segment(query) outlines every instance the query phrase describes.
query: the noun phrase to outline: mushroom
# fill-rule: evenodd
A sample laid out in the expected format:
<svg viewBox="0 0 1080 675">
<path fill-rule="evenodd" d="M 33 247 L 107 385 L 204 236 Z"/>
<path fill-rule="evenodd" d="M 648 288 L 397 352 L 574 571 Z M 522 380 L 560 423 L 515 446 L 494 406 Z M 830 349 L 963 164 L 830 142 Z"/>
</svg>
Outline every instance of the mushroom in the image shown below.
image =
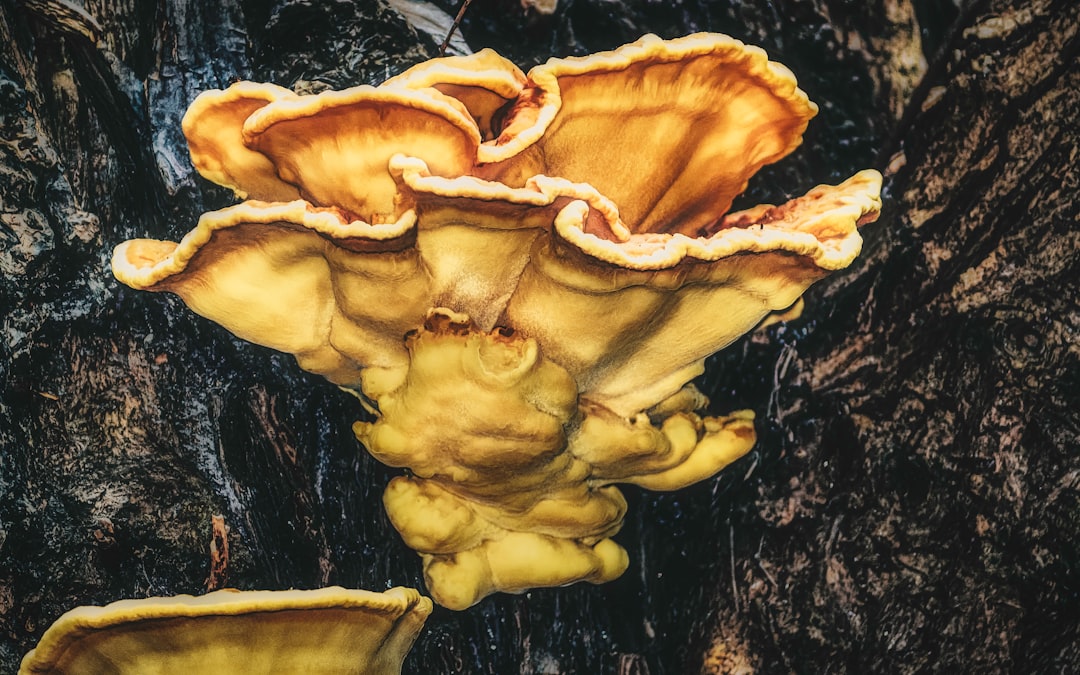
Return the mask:
<svg viewBox="0 0 1080 675">
<path fill-rule="evenodd" d="M 614 579 L 628 566 L 627 553 L 613 541 L 627 510 L 617 482 L 670 491 L 707 478 L 748 451 L 754 443 L 752 412 L 710 417 L 707 398 L 691 384 L 708 358 L 775 312 L 794 306 L 811 283 L 850 264 L 862 247 L 858 228 L 879 215 L 881 175 L 868 169 L 835 186 L 819 186 L 786 203 L 728 212 L 757 169 L 792 152 L 816 109 L 786 68 L 769 60 L 763 51 L 722 35 L 697 34 L 667 42 L 651 35 L 611 52 L 549 61 L 525 74 L 490 50 L 423 63 L 380 85 L 302 97 L 245 83 L 199 96 L 184 119 L 185 133 L 198 140 L 192 157 L 204 175 L 255 199 L 205 215 L 179 243 L 133 239 L 118 246 L 112 262 L 117 278 L 134 288 L 178 293 L 192 309 L 245 339 L 295 355 L 301 367 L 360 394 L 375 418 L 355 425 L 356 436 L 376 458 L 411 472 L 391 482 L 383 502 L 406 543 L 421 554 L 429 590 L 438 603 L 460 610 L 493 592 Z M 250 103 L 268 90 L 265 103 L 240 120 L 238 99 Z"/>
<path fill-rule="evenodd" d="M 220 590 L 198 597 L 187 595 L 118 601 L 102 607 L 80 607 L 67 612 L 46 630 L 36 647 L 23 658 L 19 675 L 109 673 L 140 675 L 189 672 L 240 673 L 298 672 L 325 674 L 400 674 L 402 663 L 432 609 L 432 602 L 411 588 L 394 588 L 382 593 L 331 587 L 309 591 L 252 591 Z"/>
</svg>

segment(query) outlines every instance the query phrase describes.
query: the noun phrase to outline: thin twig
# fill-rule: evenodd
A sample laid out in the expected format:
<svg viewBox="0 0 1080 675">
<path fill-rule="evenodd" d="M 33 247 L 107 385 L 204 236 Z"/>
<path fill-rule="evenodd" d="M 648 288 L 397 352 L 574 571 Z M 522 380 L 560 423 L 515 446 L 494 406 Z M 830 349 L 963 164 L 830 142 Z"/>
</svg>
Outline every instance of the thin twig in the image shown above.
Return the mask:
<svg viewBox="0 0 1080 675">
<path fill-rule="evenodd" d="M 447 48 L 455 32 L 458 28 L 469 5 L 471 4 L 472 0 L 464 0 L 464 1 L 455 18 L 446 37 L 442 43 L 439 50 L 439 55 L 440 57 L 444 56 Z"/>
<path fill-rule="evenodd" d="M 734 525 L 729 522 L 729 540 L 730 558 L 731 580 L 735 611 L 736 613 L 740 613 L 740 599 L 737 585 L 736 574 L 734 546 L 735 542 Z"/>
</svg>

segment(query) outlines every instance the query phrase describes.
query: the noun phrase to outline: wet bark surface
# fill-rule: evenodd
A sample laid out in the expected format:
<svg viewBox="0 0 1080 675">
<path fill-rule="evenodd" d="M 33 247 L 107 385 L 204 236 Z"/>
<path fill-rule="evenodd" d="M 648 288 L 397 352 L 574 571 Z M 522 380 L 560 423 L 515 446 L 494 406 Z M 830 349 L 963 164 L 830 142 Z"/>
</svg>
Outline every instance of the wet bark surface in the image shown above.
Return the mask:
<svg viewBox="0 0 1080 675">
<path fill-rule="evenodd" d="M 953 2 L 794 0 L 774 2 L 564 0 L 551 16 L 524 9 L 517 0 L 474 0 L 462 29 L 473 50 L 490 45 L 526 68 L 547 58 L 612 48 L 650 31 L 669 38 L 697 30 L 719 31 L 760 46 L 793 70 L 820 110 L 798 152 L 753 180 L 745 200 L 774 202 L 872 165 L 886 172 L 885 206 L 856 264 L 811 290 L 803 318 L 755 333 L 713 358 L 702 384 L 718 413 L 743 407 L 757 411 L 759 442 L 752 453 L 715 479 L 669 495 L 627 489 L 631 512 L 617 540 L 631 552 L 630 570 L 617 582 L 495 596 L 462 613 L 436 609 L 406 665 L 406 672 L 523 673 L 866 672 L 1066 672 L 1080 668 L 1080 421 L 1078 132 L 1080 7 L 1070 0 Z M 0 672 L 10 672 L 51 621 L 74 606 L 126 598 L 201 592 L 207 588 L 423 587 L 418 556 L 404 546 L 381 510 L 381 491 L 393 472 L 366 456 L 348 428 L 363 413 L 357 401 L 298 369 L 292 359 L 238 340 L 168 296 L 129 291 L 107 272 L 112 246 L 131 237 L 179 238 L 208 210 L 232 203 L 231 195 L 199 178 L 190 166 L 178 121 L 196 93 L 243 78 L 265 79 L 306 91 L 379 81 L 433 54 L 437 42 L 380 2 L 133 0 L 0 0 Z M 229 566 L 212 565 L 213 517 L 220 514 L 228 528 Z"/>
</svg>

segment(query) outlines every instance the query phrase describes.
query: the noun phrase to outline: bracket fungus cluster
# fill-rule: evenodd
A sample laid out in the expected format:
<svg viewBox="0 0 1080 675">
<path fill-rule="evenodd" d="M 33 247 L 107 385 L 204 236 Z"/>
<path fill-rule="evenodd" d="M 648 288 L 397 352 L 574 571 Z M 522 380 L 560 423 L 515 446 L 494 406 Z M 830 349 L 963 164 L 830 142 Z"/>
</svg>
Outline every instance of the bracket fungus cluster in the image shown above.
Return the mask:
<svg viewBox="0 0 1080 675">
<path fill-rule="evenodd" d="M 776 311 L 792 306 L 811 283 L 849 264 L 862 247 L 858 227 L 878 215 L 880 174 L 869 169 L 836 186 L 820 186 L 787 203 L 728 212 L 756 170 L 792 152 L 816 109 L 788 71 L 760 50 L 719 34 L 697 34 L 667 42 L 651 35 L 611 52 L 549 61 L 526 74 L 490 50 L 424 62 L 378 85 L 300 96 L 278 86 L 243 82 L 198 96 L 183 120 L 194 164 L 204 177 L 234 190 L 244 203 L 205 215 L 179 243 L 137 239 L 119 245 L 112 260 L 116 277 L 134 288 L 177 293 L 192 309 L 245 339 L 295 355 L 300 366 L 360 395 L 375 419 L 353 426 L 358 439 L 383 463 L 410 470 L 390 483 L 383 499 L 395 528 L 422 557 L 428 588 L 438 603 L 465 609 L 492 592 L 615 579 L 628 566 L 627 554 L 613 539 L 627 510 L 618 482 L 669 491 L 705 479 L 748 451 L 755 440 L 751 412 L 706 416 L 707 399 L 689 382 L 703 371 L 703 361 Z"/>
<path fill-rule="evenodd" d="M 156 675 L 212 672 L 216 674 L 286 673 L 396 675 L 432 609 L 432 602 L 413 589 L 395 588 L 382 593 L 332 587 L 311 591 L 218 591 L 204 595 L 119 601 L 102 607 L 80 607 L 63 615 L 45 633 L 35 649 L 25 655 L 18 675 L 113 673 L 120 675 Z"/>
</svg>

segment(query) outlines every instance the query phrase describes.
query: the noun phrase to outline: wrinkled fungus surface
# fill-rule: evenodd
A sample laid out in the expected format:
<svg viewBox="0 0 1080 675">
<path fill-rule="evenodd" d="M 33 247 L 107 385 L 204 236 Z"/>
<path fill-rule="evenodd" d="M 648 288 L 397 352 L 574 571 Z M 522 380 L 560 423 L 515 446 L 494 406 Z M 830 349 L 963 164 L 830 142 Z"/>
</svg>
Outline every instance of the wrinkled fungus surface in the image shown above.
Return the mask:
<svg viewBox="0 0 1080 675">
<path fill-rule="evenodd" d="M 708 402 L 689 382 L 703 371 L 704 360 L 776 311 L 792 306 L 811 283 L 849 264 L 862 247 L 858 226 L 877 218 L 881 175 L 865 170 L 837 186 L 819 186 L 785 204 L 728 212 L 754 172 L 795 149 L 816 109 L 785 67 L 769 61 L 763 51 L 722 35 L 698 34 L 666 42 L 652 35 L 611 52 L 549 61 L 526 74 L 491 51 L 427 61 L 380 85 L 302 96 L 273 85 L 243 82 L 196 98 L 183 122 L 195 165 L 204 176 L 234 190 L 245 202 L 207 215 L 178 243 L 134 239 L 118 246 L 112 263 L 117 278 L 136 288 L 177 293 L 194 310 L 244 338 L 295 355 L 301 367 L 361 393 L 378 418 L 355 426 L 356 435 L 377 459 L 411 471 L 390 483 L 384 500 L 392 522 L 424 561 L 426 581 L 437 603 L 464 609 L 491 592 L 614 579 L 627 567 L 627 553 L 613 541 L 627 508 L 616 482 L 669 491 L 705 479 L 749 450 L 755 440 L 751 412 L 716 418 L 702 414 Z"/>
<path fill-rule="evenodd" d="M 125 675 L 212 673 L 224 675 L 259 673 L 287 673 L 392 675 L 400 673 L 402 663 L 432 609 L 432 602 L 413 589 L 395 588 L 382 593 L 333 587 L 312 591 L 218 591 L 202 596 L 158 597 L 120 601 L 101 607 L 79 607 L 64 614 L 44 633 L 37 647 L 24 657 L 19 675 L 110 673 Z"/>
</svg>

